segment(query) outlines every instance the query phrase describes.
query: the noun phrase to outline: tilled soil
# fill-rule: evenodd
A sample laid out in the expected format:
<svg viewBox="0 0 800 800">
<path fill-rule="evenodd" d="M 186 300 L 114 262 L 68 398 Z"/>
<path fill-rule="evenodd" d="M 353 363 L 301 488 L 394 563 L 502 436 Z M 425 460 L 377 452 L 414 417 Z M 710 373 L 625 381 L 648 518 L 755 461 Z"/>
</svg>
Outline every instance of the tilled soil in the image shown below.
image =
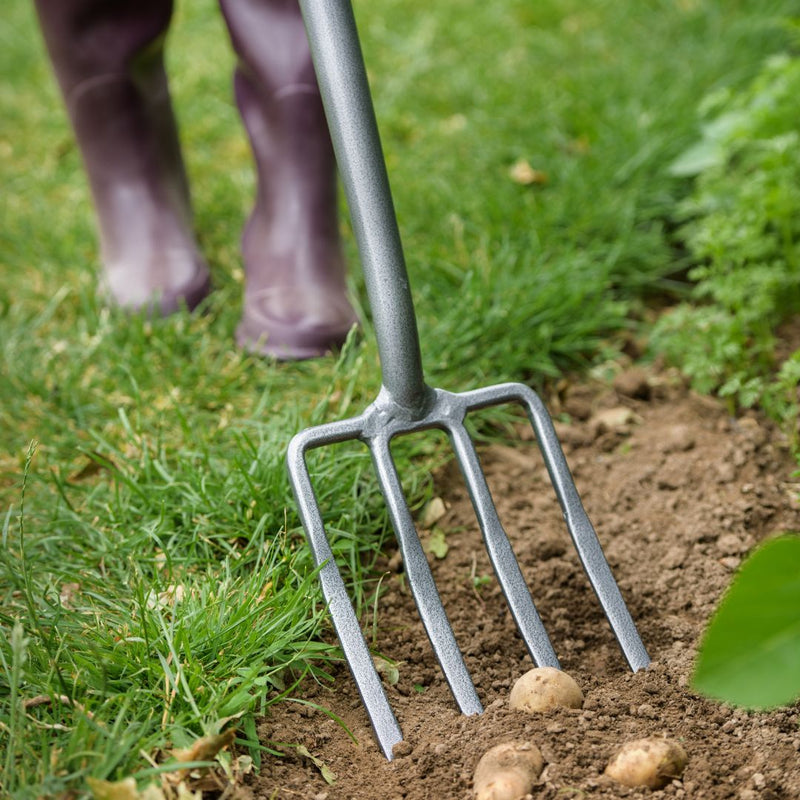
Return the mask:
<svg viewBox="0 0 800 800">
<path fill-rule="evenodd" d="M 460 716 L 433 657 L 396 558 L 387 559 L 386 594 L 379 600 L 376 651 L 398 663 L 399 681 L 385 687 L 406 736 L 389 763 L 379 751 L 349 673 L 343 667 L 332 688 L 308 682 L 304 696 L 339 716 L 354 734 L 357 745 L 333 719 L 307 706 L 281 703 L 259 729 L 263 742 L 303 744 L 313 759 L 285 746 L 285 758 L 267 757 L 248 789 L 256 798 L 307 798 L 311 800 L 446 800 L 472 797 L 472 771 L 483 752 L 501 741 L 530 741 L 539 747 L 547 764 L 531 795 L 536 798 L 734 798 L 752 800 L 800 798 L 800 706 L 764 713 L 747 713 L 699 697 L 688 687 L 694 654 L 705 624 L 745 554 L 759 541 L 786 531 L 800 531 L 800 481 L 783 435 L 755 414 L 732 420 L 717 402 L 691 394 L 674 381 L 633 369 L 618 376 L 613 387 L 568 386 L 549 403 L 552 415 L 569 415 L 571 423 L 556 425 L 584 504 L 653 661 L 647 670 L 631 674 L 578 562 L 532 435 L 518 447 L 491 446 L 481 456 L 501 516 L 562 665 L 585 690 L 584 708 L 534 716 L 509 710 L 507 698 L 514 680 L 533 666 L 517 633 L 490 568 L 458 470 L 453 465 L 437 476 L 436 487 L 448 510 L 436 524 L 446 535 L 447 555 L 430 558 L 437 584 L 486 711 L 480 716 Z M 624 741 L 649 736 L 667 736 L 681 741 L 690 758 L 682 778 L 657 791 L 624 788 L 602 775 L 608 760 Z M 322 764 L 337 776 L 331 784 L 322 777 Z"/>
</svg>

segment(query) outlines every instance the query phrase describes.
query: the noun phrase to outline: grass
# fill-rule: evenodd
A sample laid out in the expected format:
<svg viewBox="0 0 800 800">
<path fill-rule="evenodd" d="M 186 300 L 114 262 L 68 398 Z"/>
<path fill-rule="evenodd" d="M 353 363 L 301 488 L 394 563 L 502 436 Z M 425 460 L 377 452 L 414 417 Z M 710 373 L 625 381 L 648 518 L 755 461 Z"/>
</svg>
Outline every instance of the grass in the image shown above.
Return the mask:
<svg viewBox="0 0 800 800">
<path fill-rule="evenodd" d="M 304 426 L 360 412 L 379 389 L 376 351 L 365 310 L 364 338 L 352 341 L 338 360 L 278 365 L 246 356 L 231 346 L 242 294 L 237 238 L 255 189 L 248 148 L 231 101 L 229 48 L 214 2 L 181 5 L 168 52 L 201 240 L 218 287 L 203 314 L 150 321 L 104 308 L 95 297 L 97 250 L 87 188 L 28 3 L 12 0 L 0 23 L 3 198 L 0 249 L 0 531 L 0 788 L 18 799 L 87 791 L 85 779 L 151 774 L 143 756 L 182 746 L 237 716 L 242 744 L 258 757 L 253 719 L 310 673 L 321 681 L 337 650 L 319 639 L 325 616 L 282 466 L 290 435 Z M 453 390 L 518 378 L 537 384 L 566 370 L 582 369 L 614 352 L 615 337 L 635 324 L 647 302 L 680 267 L 665 228 L 685 185 L 669 176 L 667 166 L 696 139 L 696 103 L 714 87 L 745 85 L 767 55 L 786 41 L 777 20 L 794 5 L 786 1 L 611 3 L 600 0 L 513 0 L 501 6 L 452 0 L 435 5 L 382 0 L 356 5 L 419 315 L 424 358 L 431 382 Z M 312 466 L 321 505 L 364 621 L 369 620 L 376 587 L 374 560 L 387 534 L 369 463 L 359 448 L 339 447 L 318 453 Z M 412 506 L 419 506 L 430 492 L 429 467 L 443 456 L 440 447 L 415 438 L 399 455 Z M 545 176 L 531 186 L 512 181 L 509 170 L 522 160 Z M 362 279 L 352 269 L 352 289 L 363 303 Z M 358 261 L 343 215 L 349 258 Z"/>
</svg>

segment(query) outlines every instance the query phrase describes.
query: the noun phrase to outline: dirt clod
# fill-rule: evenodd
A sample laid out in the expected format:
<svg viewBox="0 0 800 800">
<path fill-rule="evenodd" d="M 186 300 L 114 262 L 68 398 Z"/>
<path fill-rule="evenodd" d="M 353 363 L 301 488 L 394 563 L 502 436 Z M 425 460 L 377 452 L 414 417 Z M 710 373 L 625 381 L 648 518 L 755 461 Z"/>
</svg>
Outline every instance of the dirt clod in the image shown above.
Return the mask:
<svg viewBox="0 0 800 800">
<path fill-rule="evenodd" d="M 613 382 L 613 387 L 620 395 L 631 398 L 642 400 L 646 400 L 650 398 L 651 394 L 651 388 L 647 371 L 638 367 L 631 367 L 616 376 Z"/>
</svg>

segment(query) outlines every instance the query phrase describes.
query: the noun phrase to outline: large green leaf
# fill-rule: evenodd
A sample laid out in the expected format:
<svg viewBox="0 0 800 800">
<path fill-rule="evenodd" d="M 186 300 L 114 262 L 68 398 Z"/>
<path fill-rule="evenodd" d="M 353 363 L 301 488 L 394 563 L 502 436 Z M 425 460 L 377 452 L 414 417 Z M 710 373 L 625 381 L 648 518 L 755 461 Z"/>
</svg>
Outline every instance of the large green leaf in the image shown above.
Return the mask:
<svg viewBox="0 0 800 800">
<path fill-rule="evenodd" d="M 713 618 L 701 644 L 693 680 L 693 688 L 705 695 L 741 706 L 752 708 L 767 708 L 789 703 L 800 696 L 800 536 L 785 536 L 769 542 L 754 552 L 743 565 Z"/>
</svg>

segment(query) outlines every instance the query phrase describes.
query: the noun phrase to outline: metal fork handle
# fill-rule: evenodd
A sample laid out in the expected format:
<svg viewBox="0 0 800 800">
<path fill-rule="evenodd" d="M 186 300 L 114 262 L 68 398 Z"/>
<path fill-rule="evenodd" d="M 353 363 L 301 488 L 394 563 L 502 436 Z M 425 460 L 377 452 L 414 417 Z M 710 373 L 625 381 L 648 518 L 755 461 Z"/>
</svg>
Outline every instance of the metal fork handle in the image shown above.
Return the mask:
<svg viewBox="0 0 800 800">
<path fill-rule="evenodd" d="M 417 325 L 407 272 L 379 135 L 352 8 L 349 0 L 300 0 L 315 69 L 362 264 L 380 356 L 383 386 L 392 399 L 415 418 L 423 415 L 430 391 L 424 381 Z"/>
</svg>

